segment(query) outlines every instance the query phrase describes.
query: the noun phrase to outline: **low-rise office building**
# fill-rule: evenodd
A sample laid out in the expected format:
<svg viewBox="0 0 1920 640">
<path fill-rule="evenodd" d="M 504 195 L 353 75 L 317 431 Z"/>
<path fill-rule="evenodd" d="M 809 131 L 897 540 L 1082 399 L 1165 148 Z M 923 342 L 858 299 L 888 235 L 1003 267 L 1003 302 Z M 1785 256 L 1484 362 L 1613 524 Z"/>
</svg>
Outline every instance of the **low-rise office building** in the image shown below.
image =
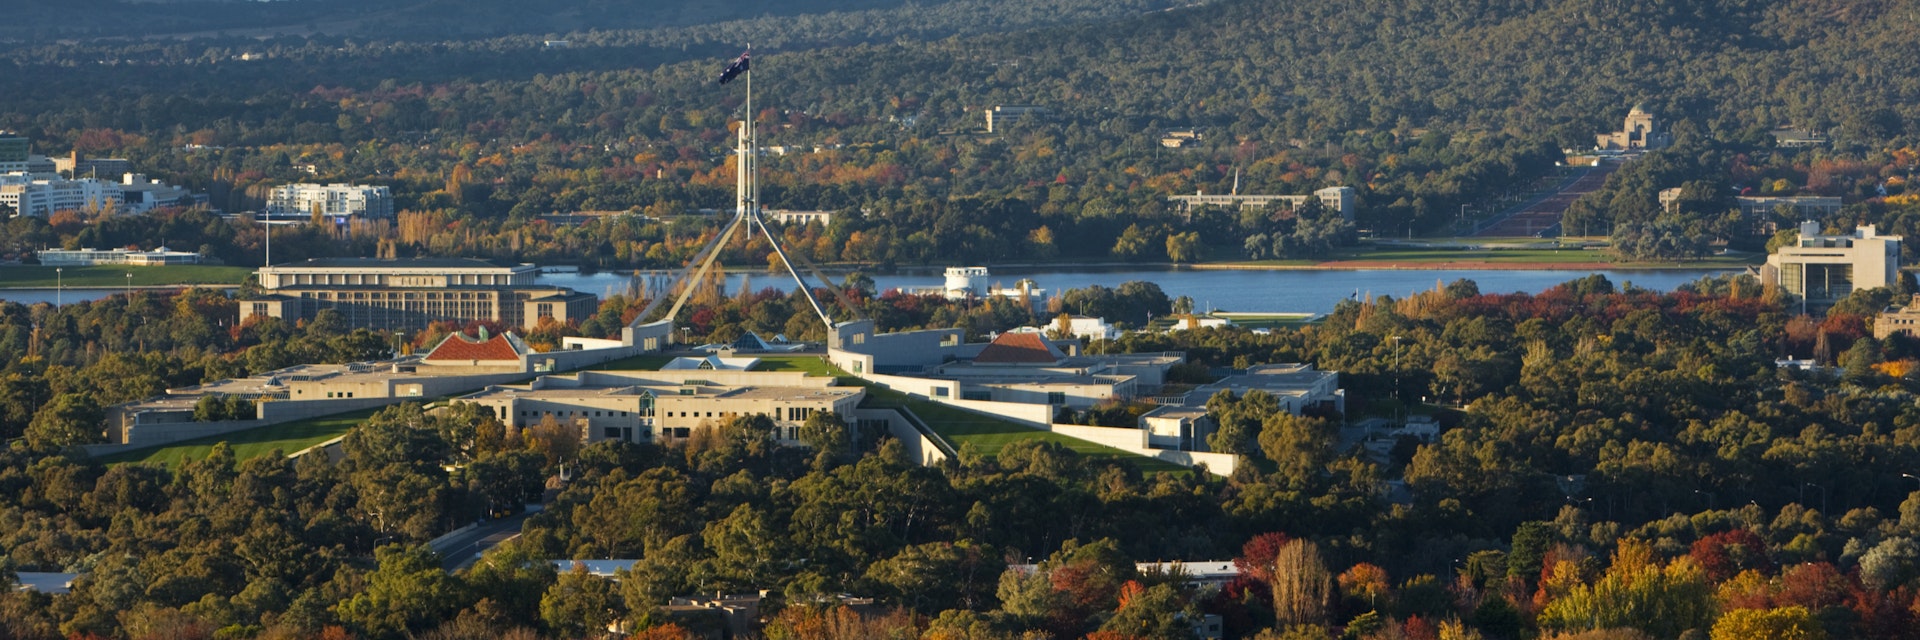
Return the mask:
<svg viewBox="0 0 1920 640">
<path fill-rule="evenodd" d="M 1873 225 L 1862 226 L 1847 235 L 1823 235 L 1817 222 L 1802 223 L 1798 241 L 1792 245 L 1780 247 L 1761 269 L 1761 279 L 1765 286 L 1778 286 L 1801 299 L 1810 311 L 1829 307 L 1858 289 L 1894 286 L 1899 278 L 1901 237 L 1879 235 Z"/>
<path fill-rule="evenodd" d="M 1356 213 L 1358 199 L 1356 190 L 1350 187 L 1328 187 L 1316 191 L 1311 195 L 1258 195 L 1233 193 L 1209 195 L 1205 194 L 1170 196 L 1168 200 L 1188 211 L 1197 206 L 1209 206 L 1260 209 L 1276 205 L 1288 211 L 1294 210 L 1311 200 L 1317 200 L 1328 209 L 1339 213 L 1344 220 L 1353 221 Z"/>
<path fill-rule="evenodd" d="M 1220 391 L 1230 391 L 1238 398 L 1253 390 L 1259 390 L 1275 397 L 1282 409 L 1297 415 L 1307 411 L 1330 411 L 1345 413 L 1345 392 L 1339 386 L 1339 372 L 1318 370 L 1310 364 L 1298 363 L 1279 363 L 1250 367 L 1241 373 L 1227 376 L 1215 382 L 1198 387 L 1178 398 L 1165 398 L 1162 403 L 1193 407 L 1204 407 L 1207 400 Z"/>
<path fill-rule="evenodd" d="M 88 178 L 75 180 L 37 177 L 26 172 L 0 173 L 0 204 L 10 208 L 19 216 L 47 217 L 58 211 L 80 211 L 98 213 L 115 213 L 122 207 L 123 193 L 119 185 L 113 182 Z"/>
<path fill-rule="evenodd" d="M 144 251 L 124 249 L 101 249 L 87 248 L 72 250 L 49 249 L 38 252 L 35 257 L 45 266 L 81 266 L 104 265 L 153 266 L 185 264 L 198 264 L 202 257 L 197 253 L 173 251 L 163 246 L 151 251 Z"/>
<path fill-rule="evenodd" d="M 119 184 L 122 195 L 122 201 L 125 212 L 135 214 L 143 214 L 162 207 L 185 207 L 192 206 L 201 202 L 188 189 L 175 185 L 170 185 L 158 180 L 148 179 L 145 175 L 136 173 L 124 173 Z"/>
<path fill-rule="evenodd" d="M 305 216 L 318 215 L 335 218 L 355 217 L 372 218 L 390 218 L 394 216 L 393 201 L 389 187 L 345 184 L 340 183 L 325 185 L 304 183 L 285 185 L 272 190 L 267 203 L 268 216 Z"/>
<path fill-rule="evenodd" d="M 337 310 L 350 327 L 378 329 L 418 329 L 437 321 L 489 321 L 516 328 L 533 328 L 546 321 L 565 323 L 586 319 L 598 310 L 598 297 L 566 288 L 537 284 L 538 266 L 459 258 L 391 259 L 329 258 L 260 268 L 256 275 L 266 294 L 240 301 L 240 320 L 257 315 L 290 320 L 310 319 L 325 309 Z"/>
<path fill-rule="evenodd" d="M 817 412 L 833 412 L 848 419 L 865 394 L 861 387 L 835 386 L 833 378 L 807 376 L 804 372 L 759 372 L 691 369 L 668 371 L 583 372 L 569 376 L 543 376 L 528 384 L 494 386 L 457 400 L 485 407 L 505 423 L 521 428 L 536 426 L 548 420 L 579 426 L 585 442 L 608 440 L 671 442 L 690 438 L 696 429 L 732 417 L 760 415 L 773 419 L 776 439 L 784 444 L 799 444 L 801 426 Z"/>
</svg>

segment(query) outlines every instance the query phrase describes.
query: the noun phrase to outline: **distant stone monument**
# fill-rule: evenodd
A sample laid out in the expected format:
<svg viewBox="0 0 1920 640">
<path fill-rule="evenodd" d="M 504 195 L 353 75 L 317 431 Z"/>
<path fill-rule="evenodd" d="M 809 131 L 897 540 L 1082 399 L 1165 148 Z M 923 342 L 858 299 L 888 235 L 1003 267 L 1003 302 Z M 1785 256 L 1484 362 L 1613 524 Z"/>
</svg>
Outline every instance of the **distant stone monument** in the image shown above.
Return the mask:
<svg viewBox="0 0 1920 640">
<path fill-rule="evenodd" d="M 1622 130 L 1611 133 L 1596 135 L 1596 148 L 1600 150 L 1613 150 L 1626 151 L 1659 149 L 1671 144 L 1671 136 L 1660 124 L 1656 117 L 1646 111 L 1642 105 L 1635 105 L 1625 119 Z"/>
</svg>

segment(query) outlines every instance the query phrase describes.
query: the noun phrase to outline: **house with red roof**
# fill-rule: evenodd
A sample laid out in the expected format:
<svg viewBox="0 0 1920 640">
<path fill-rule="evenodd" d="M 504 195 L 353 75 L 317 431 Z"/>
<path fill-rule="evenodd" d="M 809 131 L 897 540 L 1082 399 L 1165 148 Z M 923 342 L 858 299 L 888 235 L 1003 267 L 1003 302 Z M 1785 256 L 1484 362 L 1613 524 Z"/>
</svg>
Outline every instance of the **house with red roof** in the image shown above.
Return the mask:
<svg viewBox="0 0 1920 640">
<path fill-rule="evenodd" d="M 420 360 L 422 365 L 439 369 L 455 368 L 478 369 L 503 369 L 526 370 L 526 356 L 535 352 L 523 340 L 511 332 L 490 336 L 483 326 L 477 336 L 470 336 L 462 332 L 451 333 Z"/>
</svg>

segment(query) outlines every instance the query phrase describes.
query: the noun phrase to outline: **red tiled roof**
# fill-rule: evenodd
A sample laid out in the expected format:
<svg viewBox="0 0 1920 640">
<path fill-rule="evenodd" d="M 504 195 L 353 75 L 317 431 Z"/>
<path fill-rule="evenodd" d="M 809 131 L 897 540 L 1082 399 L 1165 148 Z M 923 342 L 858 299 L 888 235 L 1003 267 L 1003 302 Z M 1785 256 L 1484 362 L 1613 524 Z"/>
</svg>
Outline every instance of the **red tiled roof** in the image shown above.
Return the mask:
<svg viewBox="0 0 1920 640">
<path fill-rule="evenodd" d="M 1052 364 L 1060 361 L 1064 356 L 1058 351 L 1039 334 L 1022 332 L 1023 333 L 1004 333 L 997 337 L 974 358 L 974 363 L 997 364 Z"/>
<path fill-rule="evenodd" d="M 521 354 L 507 334 L 496 335 L 484 341 L 469 337 L 462 333 L 456 333 L 449 336 L 426 356 L 425 361 L 490 361 L 517 360 Z"/>
</svg>

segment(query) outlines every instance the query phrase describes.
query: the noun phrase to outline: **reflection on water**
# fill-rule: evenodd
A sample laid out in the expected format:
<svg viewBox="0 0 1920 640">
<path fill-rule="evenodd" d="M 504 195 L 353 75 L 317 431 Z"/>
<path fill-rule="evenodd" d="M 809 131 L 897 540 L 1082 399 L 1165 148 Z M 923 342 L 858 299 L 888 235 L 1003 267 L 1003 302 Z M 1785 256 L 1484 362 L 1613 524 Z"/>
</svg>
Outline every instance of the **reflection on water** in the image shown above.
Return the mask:
<svg viewBox="0 0 1920 640">
<path fill-rule="evenodd" d="M 1170 297 L 1189 296 L 1198 308 L 1253 312 L 1328 312 L 1341 300 L 1356 296 L 1385 295 L 1400 297 L 1459 279 L 1474 280 L 1485 293 L 1537 292 L 1591 273 L 1565 270 L 1378 270 L 1356 271 L 1314 270 L 1266 271 L 1159 270 L 1143 269 L 1109 270 L 995 270 L 991 283 L 1010 285 L 1022 278 L 1031 278 L 1050 296 L 1064 290 L 1099 285 L 1115 288 L 1124 282 L 1138 280 L 1157 283 Z M 671 280 L 663 274 L 642 274 L 636 277 L 620 273 L 574 274 L 543 274 L 539 281 L 604 296 L 629 291 L 632 285 L 662 287 Z M 1596 271 L 1618 285 L 1627 284 L 1667 292 L 1682 284 L 1727 270 Z M 794 284 L 789 276 L 764 273 L 728 274 L 727 291 L 736 293 L 744 283 L 754 289 L 772 287 L 790 291 Z M 942 286 L 944 280 L 938 273 L 925 275 L 873 275 L 879 290 Z M 829 273 L 837 282 L 845 273 Z"/>
<path fill-rule="evenodd" d="M 1010 285 L 1023 278 L 1033 279 L 1048 297 L 1064 290 L 1098 285 L 1116 287 L 1125 282 L 1139 280 L 1157 283 L 1170 297 L 1189 296 L 1199 309 L 1253 312 L 1329 312 L 1341 300 L 1356 296 L 1389 295 L 1400 297 L 1459 279 L 1473 279 L 1484 293 L 1537 292 L 1590 273 L 1564 270 L 1404 270 L 1332 271 L 1328 270 L 1242 271 L 1124 269 L 1120 270 L 1056 270 L 996 269 L 990 283 Z M 670 285 L 672 274 L 665 272 L 619 273 L 545 273 L 537 279 L 544 284 L 564 286 L 603 297 L 635 291 L 662 291 Z M 1662 292 L 1724 270 L 1597 271 L 1618 285 L 1628 283 Z M 106 298 L 118 289 L 67 289 L 60 293 L 52 289 L 0 290 L 0 299 L 28 304 L 53 303 L 58 296 L 66 303 Z M 793 289 L 793 280 L 784 274 L 760 273 L 728 273 L 727 292 L 737 292 L 744 286 L 757 290 L 772 287 L 785 291 Z M 942 286 L 945 279 L 937 274 L 872 276 L 880 291 Z M 828 274 L 838 282 L 845 272 Z"/>
</svg>

